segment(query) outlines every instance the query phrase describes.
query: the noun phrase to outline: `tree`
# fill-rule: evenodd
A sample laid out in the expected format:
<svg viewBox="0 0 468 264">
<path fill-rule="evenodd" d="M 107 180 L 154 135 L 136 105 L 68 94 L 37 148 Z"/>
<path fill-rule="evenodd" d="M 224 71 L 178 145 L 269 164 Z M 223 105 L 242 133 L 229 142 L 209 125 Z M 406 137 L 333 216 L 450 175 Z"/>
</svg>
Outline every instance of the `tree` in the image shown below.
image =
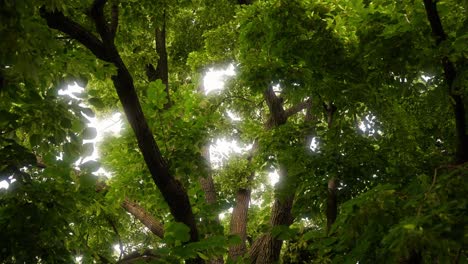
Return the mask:
<svg viewBox="0 0 468 264">
<path fill-rule="evenodd" d="M 5 263 L 69 262 L 130 263 L 149 261 L 157 263 L 280 263 L 427 263 L 462 263 L 466 260 L 465 215 L 467 186 L 465 182 L 468 143 L 466 116 L 468 5 L 454 0 L 434 1 L 338 1 L 276 0 L 254 1 L 151 1 L 96 0 L 90 1 L 43 1 L 33 4 L 15 1 L 1 1 L 2 43 L 0 47 L 0 178 L 10 185 L 0 191 L 0 228 L 4 238 L 0 244 L 0 260 Z M 82 161 L 93 152 L 93 144 L 85 141 L 96 137 L 96 129 L 87 126 L 89 117 L 124 110 L 126 125 L 119 137 L 109 137 L 100 145 L 101 161 Z M 237 73 L 220 93 L 203 95 L 203 72 L 210 67 L 221 67 L 233 64 Z M 219 137 L 233 138 L 242 145 L 251 146 L 249 151 L 223 159 L 220 167 L 211 167 L 209 147 Z M 85 88 L 85 93 L 59 97 L 58 90 L 74 82 Z M 280 180 L 274 185 L 268 184 L 267 171 L 276 169 Z M 114 175 L 110 178 L 92 174 L 101 166 Z M 231 217 L 218 217 L 232 207 Z M 239 116 L 238 121 L 229 117 L 231 112 Z"/>
</svg>

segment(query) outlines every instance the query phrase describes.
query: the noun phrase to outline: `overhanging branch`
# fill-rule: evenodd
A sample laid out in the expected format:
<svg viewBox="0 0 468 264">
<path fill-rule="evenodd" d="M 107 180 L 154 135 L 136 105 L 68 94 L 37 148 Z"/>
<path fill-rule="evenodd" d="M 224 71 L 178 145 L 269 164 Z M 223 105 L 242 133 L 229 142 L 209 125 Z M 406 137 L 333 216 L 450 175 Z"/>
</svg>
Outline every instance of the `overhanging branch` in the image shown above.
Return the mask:
<svg viewBox="0 0 468 264">
<path fill-rule="evenodd" d="M 162 224 L 158 221 L 141 206 L 138 204 L 129 200 L 127 197 L 121 204 L 122 208 L 123 208 L 131 214 L 150 230 L 152 233 L 161 238 L 164 238 L 164 229 Z"/>
<path fill-rule="evenodd" d="M 40 10 L 41 17 L 42 17 L 46 20 L 47 24 L 50 28 L 56 29 L 68 35 L 72 38 L 78 41 L 90 50 L 96 57 L 105 61 L 110 62 L 110 59 L 106 52 L 105 48 L 102 42 L 95 36 L 79 24 L 75 22 L 63 15 L 63 13 L 56 11 L 47 11 L 45 7 L 41 7 Z"/>
<path fill-rule="evenodd" d="M 48 12 L 45 8 L 41 8 L 41 14 L 47 21 L 49 27 L 59 30 L 69 35 L 80 42 L 87 47 L 99 58 L 113 63 L 117 69 L 117 74 L 111 77 L 127 118 L 135 134 L 138 144 L 146 164 L 151 174 L 152 178 L 169 206 L 171 213 L 174 217 L 175 221 L 185 223 L 190 229 L 190 242 L 198 241 L 198 231 L 193 213 L 187 193 L 181 183 L 170 174 L 168 165 L 163 157 L 146 120 L 135 89 L 132 77 L 125 64 L 119 54 L 115 45 L 109 35 L 104 16 L 103 11 L 106 0 L 95 0 L 91 9 L 91 16 L 95 22 L 97 30 L 102 38 L 102 42 L 78 24 L 65 16 L 59 11 Z M 196 259 L 191 263 L 198 263 L 201 259 Z"/>
</svg>

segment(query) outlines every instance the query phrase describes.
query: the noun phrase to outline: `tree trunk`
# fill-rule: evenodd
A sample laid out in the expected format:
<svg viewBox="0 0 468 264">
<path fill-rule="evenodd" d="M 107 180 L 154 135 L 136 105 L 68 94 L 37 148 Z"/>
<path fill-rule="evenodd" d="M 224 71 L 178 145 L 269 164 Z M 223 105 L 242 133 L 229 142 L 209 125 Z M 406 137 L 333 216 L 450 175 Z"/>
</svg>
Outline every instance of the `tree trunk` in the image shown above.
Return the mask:
<svg viewBox="0 0 468 264">
<path fill-rule="evenodd" d="M 215 205 L 217 201 L 217 197 L 215 188 L 211 172 L 211 166 L 210 159 L 211 161 L 209 150 L 209 145 L 205 145 L 202 149 L 202 154 L 205 161 L 206 173 L 205 177 L 199 177 L 199 182 L 203 191 L 205 195 L 205 200 L 208 205 Z M 218 257 L 206 261 L 210 264 L 220 264 L 224 263 L 224 262 L 222 257 Z M 209 219 L 208 221 L 217 225 L 220 225 L 219 215 L 216 215 L 214 219 Z"/>
<path fill-rule="evenodd" d="M 239 257 L 246 253 L 247 226 L 248 216 L 248 210 L 250 201 L 251 193 L 251 189 L 249 188 L 246 189 L 242 188 L 237 191 L 236 198 L 236 204 L 233 210 L 231 218 L 230 227 L 230 234 L 239 236 L 241 240 L 241 244 L 234 245 L 229 248 L 229 253 L 228 258 L 234 261 Z"/>
<path fill-rule="evenodd" d="M 327 197 L 327 201 L 326 216 L 327 220 L 326 233 L 329 234 L 331 227 L 335 221 L 337 217 L 338 206 L 337 201 L 337 190 L 338 180 L 335 178 L 333 178 L 328 180 Z M 330 130 L 332 127 L 334 119 L 334 115 L 337 109 L 336 106 L 331 103 L 325 104 L 324 102 L 324 107 L 326 111 L 328 129 Z"/>
<path fill-rule="evenodd" d="M 288 186 L 287 168 L 283 164 L 279 164 L 279 181 L 275 187 L 276 197 L 272 209 L 270 220 L 270 224 L 272 228 L 282 225 L 289 226 L 293 223 L 292 208 L 295 195 L 294 189 L 290 190 L 291 186 Z M 310 107 L 311 103 L 310 98 L 284 111 L 283 100 L 277 96 L 271 87 L 264 91 L 264 97 L 270 113 L 269 119 L 265 125 L 266 130 L 281 126 L 287 122 L 288 117 Z M 264 263 L 278 263 L 283 241 L 275 238 L 269 232 L 259 237 L 253 244 L 249 253 L 251 263 L 263 264 Z M 306 119 L 311 119 L 310 112 Z"/>
<path fill-rule="evenodd" d="M 211 161 L 209 150 L 209 145 L 205 145 L 202 149 L 202 155 L 205 162 L 206 173 L 205 177 L 200 177 L 199 180 L 201 187 L 204 192 L 205 196 L 205 200 L 207 204 L 212 205 L 216 203 L 217 201 L 217 197 L 215 188 L 213 180 L 211 173 L 211 166 L 210 159 Z M 219 222 L 219 219 L 216 221 Z"/>
<path fill-rule="evenodd" d="M 246 245 L 247 235 L 248 211 L 250 202 L 251 194 L 251 190 L 250 185 L 246 188 L 238 188 L 236 195 L 236 203 L 231 216 L 230 227 L 230 235 L 237 235 L 242 239 L 240 244 L 231 246 L 229 249 L 228 259 L 235 261 L 238 257 L 242 256 L 247 253 L 247 249 Z M 255 140 L 247 160 L 251 164 L 253 158 L 258 148 L 258 142 L 259 141 Z M 253 181 L 256 172 L 252 172 L 248 177 L 247 181 L 249 185 Z"/>
<path fill-rule="evenodd" d="M 270 233 L 266 233 L 256 240 L 252 246 L 250 253 L 250 259 L 251 263 L 261 264 L 278 263 L 280 254 L 283 241 L 275 238 Z M 281 225 L 288 226 L 292 224 L 293 220 L 291 212 L 292 207 L 294 198 L 294 194 L 290 194 L 282 199 L 276 198 L 272 209 L 272 213 L 270 223 L 272 227 Z"/>
<path fill-rule="evenodd" d="M 337 189 L 337 180 L 335 178 L 328 180 L 328 184 L 327 205 L 326 213 L 327 221 L 327 227 L 326 231 L 328 235 L 329 234 L 331 227 L 335 221 L 337 217 L 337 193 L 336 195 Z"/>
<path fill-rule="evenodd" d="M 279 170 L 280 180 L 276 186 L 276 196 L 272 209 L 270 220 L 270 226 L 273 228 L 280 225 L 289 226 L 293 223 L 292 208 L 295 195 L 294 191 L 287 190 L 286 184 L 287 180 L 287 171 L 282 165 Z M 251 263 L 261 264 L 274 263 L 278 262 L 283 241 L 275 238 L 270 233 L 266 233 L 255 241 L 250 251 L 250 259 Z"/>
</svg>

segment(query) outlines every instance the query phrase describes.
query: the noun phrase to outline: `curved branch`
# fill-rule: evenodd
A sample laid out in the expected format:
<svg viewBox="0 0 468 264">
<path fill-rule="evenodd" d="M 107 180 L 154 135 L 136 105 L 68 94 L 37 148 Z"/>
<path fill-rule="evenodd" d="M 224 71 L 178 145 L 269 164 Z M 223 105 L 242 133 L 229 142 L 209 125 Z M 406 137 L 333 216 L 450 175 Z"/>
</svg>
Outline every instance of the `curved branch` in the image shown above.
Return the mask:
<svg viewBox="0 0 468 264">
<path fill-rule="evenodd" d="M 198 231 L 188 195 L 182 184 L 171 175 L 167 163 L 163 157 L 150 129 L 145 117 L 135 89 L 133 79 L 125 64 L 119 54 L 114 43 L 107 38 L 106 31 L 107 31 L 102 10 L 106 0 L 95 0 L 91 11 L 94 21 L 95 19 L 97 29 L 103 39 L 102 44 L 98 39 L 96 47 L 90 44 L 89 41 L 92 34 L 85 30 L 76 23 L 66 17 L 60 12 L 43 12 L 49 26 L 68 34 L 80 42 L 87 47 L 104 51 L 102 55 L 100 52 L 92 52 L 101 55 L 97 57 L 113 63 L 117 69 L 117 74 L 112 76 L 112 80 L 125 113 L 131 127 L 135 134 L 138 144 L 146 164 L 151 174 L 152 178 L 169 206 L 171 213 L 174 217 L 175 221 L 185 223 L 190 229 L 190 242 L 198 241 Z M 91 44 L 97 41 L 93 36 Z M 68 26 L 62 26 L 66 22 Z M 199 262 L 198 259 L 192 262 Z M 76 28 L 80 30 L 71 30 Z"/>
<path fill-rule="evenodd" d="M 105 61 L 110 62 L 110 58 L 107 53 L 103 44 L 99 39 L 79 24 L 75 22 L 63 15 L 63 13 L 56 11 L 48 12 L 44 6 L 40 8 L 40 12 L 41 16 L 46 20 L 47 24 L 50 28 L 56 29 L 68 35 L 82 44 L 86 47 L 98 58 Z"/>
</svg>

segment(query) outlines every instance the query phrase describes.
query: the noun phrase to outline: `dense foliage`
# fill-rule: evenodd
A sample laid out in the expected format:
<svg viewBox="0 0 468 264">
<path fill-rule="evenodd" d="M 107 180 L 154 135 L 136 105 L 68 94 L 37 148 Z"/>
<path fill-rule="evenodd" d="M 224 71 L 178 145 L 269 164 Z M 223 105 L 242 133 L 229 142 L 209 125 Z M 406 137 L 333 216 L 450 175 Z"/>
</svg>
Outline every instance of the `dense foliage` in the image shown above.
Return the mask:
<svg viewBox="0 0 468 264">
<path fill-rule="evenodd" d="M 196 263 L 468 263 L 467 242 L 468 97 L 468 0 L 206 0 L 202 1 L 58 0 L 24 1 L 0 0 L 0 181 L 5 187 L 0 188 L 0 263 Z M 93 117 L 104 118 L 115 112 L 124 113 L 124 127 L 118 136 L 108 136 L 98 144 L 100 157 L 96 161 L 88 158 L 95 150 L 96 128 L 89 126 Z M 204 93 L 204 76 L 209 69 L 223 69 L 233 65 L 236 75 L 225 78 L 225 89 Z M 215 147 L 218 139 L 235 140 L 242 151 L 220 156 Z M 75 83 L 84 88 L 83 93 L 63 94 L 63 90 Z M 268 175 L 275 171 L 280 179 L 272 185 Z"/>
</svg>

